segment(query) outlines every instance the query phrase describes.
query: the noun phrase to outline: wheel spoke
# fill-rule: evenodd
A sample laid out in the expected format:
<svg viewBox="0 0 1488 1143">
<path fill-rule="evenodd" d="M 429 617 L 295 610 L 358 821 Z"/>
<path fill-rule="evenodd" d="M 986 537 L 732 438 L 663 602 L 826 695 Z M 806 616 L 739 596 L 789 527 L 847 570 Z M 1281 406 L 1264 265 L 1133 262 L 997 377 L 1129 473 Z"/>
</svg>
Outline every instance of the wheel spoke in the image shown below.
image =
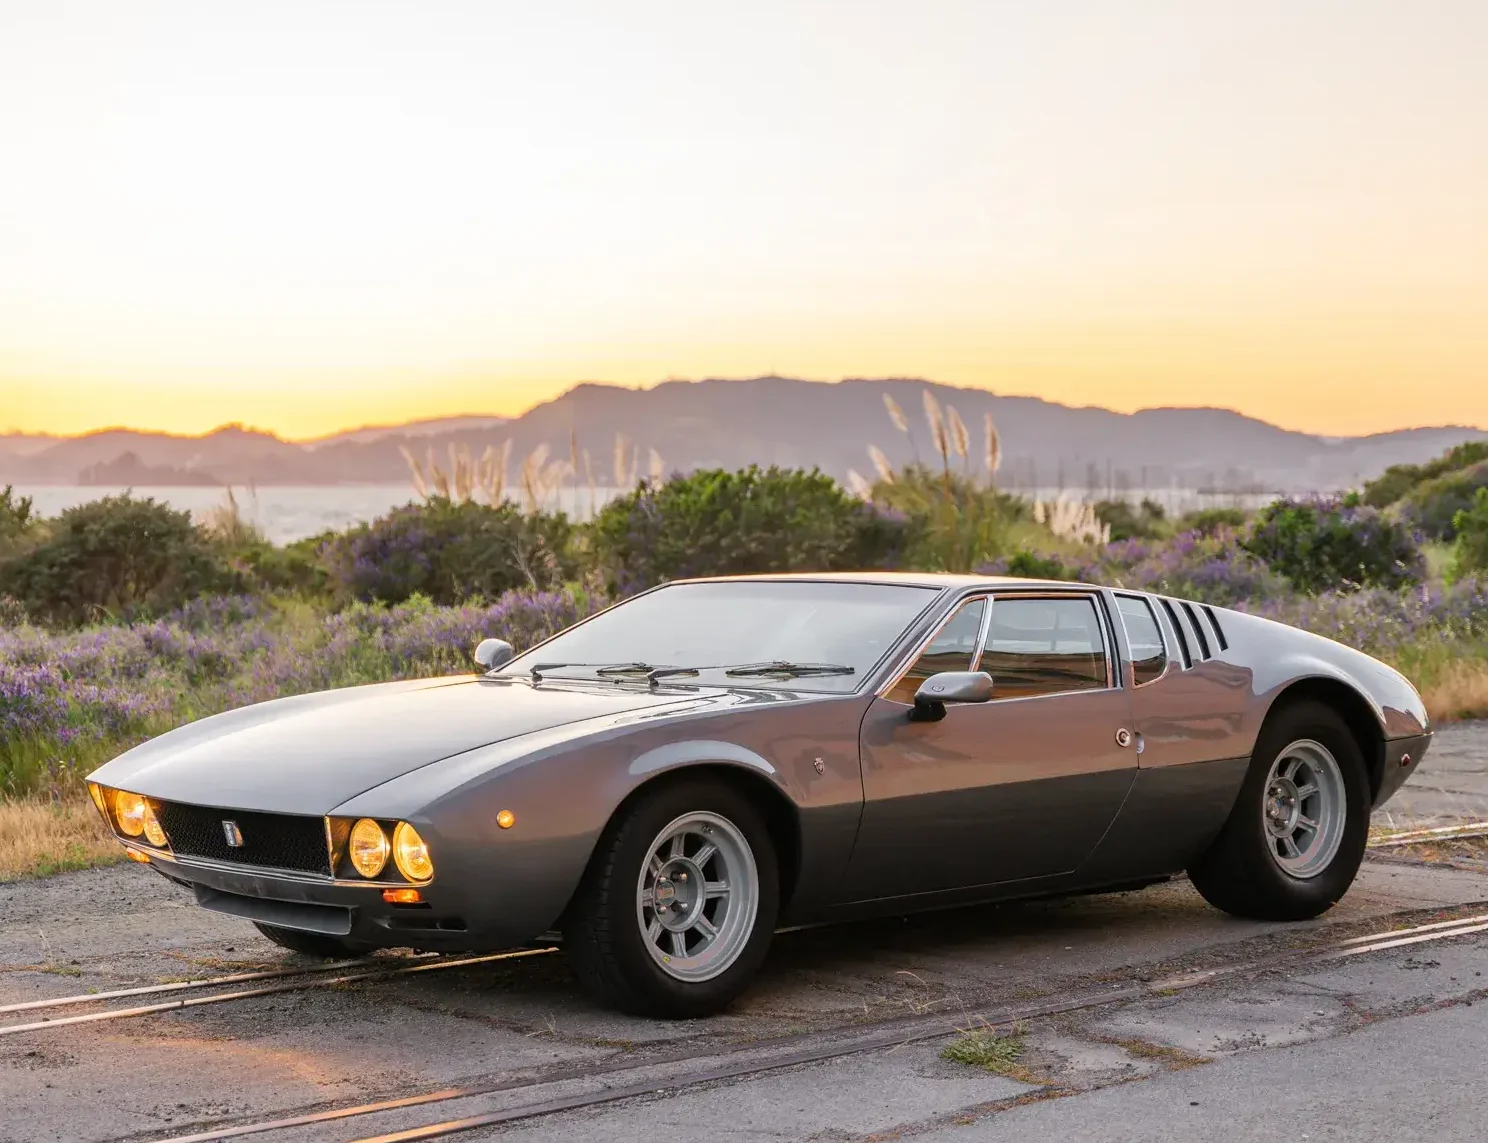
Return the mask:
<svg viewBox="0 0 1488 1143">
<path fill-rule="evenodd" d="M 678 958 L 684 958 L 687 954 L 685 933 L 678 931 L 673 931 L 671 935 L 672 955 Z"/>
<path fill-rule="evenodd" d="M 642 907 L 655 908 L 654 888 L 647 888 L 640 893 L 639 902 Z"/>
<path fill-rule="evenodd" d="M 648 865 L 653 879 L 660 876 L 665 865 L 658 854 L 654 853 L 650 857 Z"/>
<path fill-rule="evenodd" d="M 694 927 L 711 941 L 717 934 L 717 929 L 713 924 L 706 916 L 699 914 Z"/>
<path fill-rule="evenodd" d="M 1279 770 L 1280 776 L 1287 779 L 1292 779 L 1296 771 L 1301 765 L 1301 760 L 1294 758 L 1288 758 L 1282 765 Z"/>
<path fill-rule="evenodd" d="M 1310 784 L 1298 787 L 1296 791 L 1297 797 L 1301 800 L 1318 792 L 1319 788 L 1316 784 L 1308 783 Z"/>
<path fill-rule="evenodd" d="M 685 856 L 685 845 L 686 835 L 682 831 L 672 837 L 670 847 L 670 859 L 675 860 Z"/>
<path fill-rule="evenodd" d="M 1318 828 L 1319 823 L 1315 820 L 1304 815 L 1298 817 L 1298 826 L 1306 828 L 1315 832 Z"/>
<path fill-rule="evenodd" d="M 717 847 L 711 843 L 705 842 L 692 859 L 699 869 L 705 868 L 708 863 L 718 852 Z"/>
<path fill-rule="evenodd" d="M 710 881 L 705 883 L 705 900 L 708 900 L 727 897 L 730 892 L 730 884 L 726 881 Z"/>
<path fill-rule="evenodd" d="M 1280 839 L 1288 857 L 1295 858 L 1300 856 L 1300 850 L 1292 837 L 1289 835 Z"/>
<path fill-rule="evenodd" d="M 659 919 L 653 918 L 647 928 L 647 937 L 649 942 L 654 945 L 662 931 L 662 926 Z"/>
</svg>

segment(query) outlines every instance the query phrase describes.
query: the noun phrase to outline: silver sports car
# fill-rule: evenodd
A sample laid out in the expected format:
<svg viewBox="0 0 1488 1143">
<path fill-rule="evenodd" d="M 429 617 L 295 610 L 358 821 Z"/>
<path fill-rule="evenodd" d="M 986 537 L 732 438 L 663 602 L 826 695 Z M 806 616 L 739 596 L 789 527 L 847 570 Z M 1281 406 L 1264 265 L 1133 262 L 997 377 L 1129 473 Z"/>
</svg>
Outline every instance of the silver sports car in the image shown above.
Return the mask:
<svg viewBox="0 0 1488 1143">
<path fill-rule="evenodd" d="M 1208 902 L 1237 915 L 1274 919 L 1312 918 L 1341 899 L 1360 867 L 1370 811 L 1392 795 L 1420 762 L 1431 734 L 1418 693 L 1392 668 L 1335 642 L 1250 615 L 1150 594 L 1063 583 L 937 575 L 865 574 L 728 578 L 673 583 L 621 602 L 519 656 L 495 639 L 475 649 L 484 674 L 356 687 L 279 699 L 200 720 L 132 749 L 89 776 L 94 800 L 130 854 L 191 891 L 202 906 L 250 920 L 269 938 L 296 952 L 331 956 L 390 946 L 447 951 L 516 947 L 558 930 L 577 975 L 604 1000 L 634 1012 L 675 1017 L 713 1012 L 744 990 L 779 927 L 1012 898 L 1144 885 L 1185 871 Z"/>
</svg>

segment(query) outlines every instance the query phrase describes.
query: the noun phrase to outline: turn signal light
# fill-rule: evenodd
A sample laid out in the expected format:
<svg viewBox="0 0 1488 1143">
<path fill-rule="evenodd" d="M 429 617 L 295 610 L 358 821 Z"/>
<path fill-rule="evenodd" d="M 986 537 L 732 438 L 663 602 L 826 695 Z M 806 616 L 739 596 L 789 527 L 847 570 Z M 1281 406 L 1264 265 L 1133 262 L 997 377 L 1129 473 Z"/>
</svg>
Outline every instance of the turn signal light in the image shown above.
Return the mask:
<svg viewBox="0 0 1488 1143">
<path fill-rule="evenodd" d="M 145 854 L 133 849 L 126 848 L 125 851 L 128 858 L 136 862 L 148 864 L 150 859 Z"/>
<path fill-rule="evenodd" d="M 421 904 L 422 900 L 420 891 L 416 889 L 384 889 L 382 895 L 384 901 L 391 904 L 402 905 Z"/>
</svg>

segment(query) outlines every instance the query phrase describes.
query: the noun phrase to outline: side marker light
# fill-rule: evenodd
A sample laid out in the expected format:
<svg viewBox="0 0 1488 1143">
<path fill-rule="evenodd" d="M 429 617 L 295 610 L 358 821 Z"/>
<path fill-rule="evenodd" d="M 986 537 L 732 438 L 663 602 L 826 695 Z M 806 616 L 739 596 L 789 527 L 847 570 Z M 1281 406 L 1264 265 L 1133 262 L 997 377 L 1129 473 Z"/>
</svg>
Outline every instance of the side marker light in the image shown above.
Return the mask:
<svg viewBox="0 0 1488 1143">
<path fill-rule="evenodd" d="M 515 816 L 512 811 L 503 809 L 498 814 L 496 820 L 499 827 L 503 829 L 510 829 L 515 823 Z"/>
</svg>

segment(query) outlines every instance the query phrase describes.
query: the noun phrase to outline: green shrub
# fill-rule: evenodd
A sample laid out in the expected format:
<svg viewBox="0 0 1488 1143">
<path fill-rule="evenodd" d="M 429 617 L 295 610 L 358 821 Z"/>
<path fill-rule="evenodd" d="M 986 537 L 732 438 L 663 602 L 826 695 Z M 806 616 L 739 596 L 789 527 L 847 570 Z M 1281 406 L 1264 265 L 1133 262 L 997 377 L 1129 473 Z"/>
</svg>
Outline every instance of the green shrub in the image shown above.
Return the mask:
<svg viewBox="0 0 1488 1143">
<path fill-rule="evenodd" d="M 0 492 L 0 559 L 19 549 L 37 531 L 37 519 L 33 513 L 33 503 L 30 497 L 16 497 L 12 485 L 7 485 Z"/>
<path fill-rule="evenodd" d="M 1191 532 L 1204 536 L 1213 536 L 1225 530 L 1237 530 L 1245 527 L 1250 518 L 1244 509 L 1229 507 L 1214 507 L 1191 511 L 1180 517 L 1174 529 L 1176 534 Z"/>
<path fill-rule="evenodd" d="M 1160 538 L 1168 533 L 1166 513 L 1162 505 L 1145 497 L 1137 507 L 1124 500 L 1107 500 L 1096 503 L 1095 512 L 1100 521 L 1110 527 L 1110 541 Z"/>
<path fill-rule="evenodd" d="M 1357 496 L 1276 500 L 1258 513 L 1255 525 L 1240 545 L 1300 591 L 1311 593 L 1375 586 L 1397 589 L 1418 581 L 1424 576 L 1424 563 L 1416 538 L 1402 522 L 1361 504 Z"/>
<path fill-rule="evenodd" d="M 1366 483 L 1363 492 L 1363 502 L 1368 506 L 1379 508 L 1387 507 L 1404 499 L 1425 482 L 1488 460 L 1488 441 L 1470 441 L 1454 447 L 1441 456 L 1423 465 L 1406 464 L 1390 466 L 1380 477 Z"/>
<path fill-rule="evenodd" d="M 508 502 L 494 506 L 434 497 L 424 502 L 411 503 L 371 522 L 332 536 L 318 547 L 326 585 L 338 601 L 400 603 L 419 593 L 438 604 L 455 604 L 474 599 L 495 599 L 508 590 L 524 587 L 552 589 L 573 576 L 572 527 L 563 514 L 524 514 Z M 293 575 L 292 567 L 275 569 Z"/>
<path fill-rule="evenodd" d="M 907 567 L 959 573 L 968 573 L 1016 548 L 1020 539 L 1027 543 L 1028 533 L 1043 531 L 1033 524 L 1028 503 L 980 483 L 964 473 L 947 470 L 937 472 L 919 465 L 909 465 L 872 486 L 872 501 L 884 508 L 903 515 L 908 524 L 904 557 Z"/>
<path fill-rule="evenodd" d="M 1488 460 L 1428 480 L 1420 484 L 1404 501 L 1403 510 L 1426 537 L 1450 542 L 1456 535 L 1454 522 L 1458 512 L 1472 508 L 1478 489 L 1488 487 Z"/>
<path fill-rule="evenodd" d="M 1076 578 L 1076 573 L 1067 567 L 1056 557 L 1037 553 L 1027 550 L 1020 550 L 1007 560 L 1004 568 L 1000 569 L 997 573 L 1015 577 L 1052 580 L 1068 580 Z"/>
<path fill-rule="evenodd" d="M 44 537 L 27 549 L 0 562 L 0 594 L 13 596 L 33 619 L 56 624 L 76 624 L 100 618 L 130 618 L 172 610 L 199 595 L 240 588 L 215 542 L 193 524 L 189 514 L 150 499 L 136 499 L 127 494 L 97 500 L 68 509 L 48 525 Z"/>
<path fill-rule="evenodd" d="M 751 467 L 740 471 L 704 470 L 656 484 L 647 483 L 607 504 L 587 527 L 590 566 L 610 593 L 624 596 L 668 580 L 710 575 L 839 570 L 893 566 L 904 548 L 910 525 L 895 512 L 881 511 L 846 494 L 832 479 L 820 472 Z"/>
<path fill-rule="evenodd" d="M 1458 511 L 1454 519 L 1454 527 L 1456 534 L 1448 576 L 1454 582 L 1470 576 L 1488 574 L 1488 488 L 1478 488 L 1471 506 Z"/>
</svg>

